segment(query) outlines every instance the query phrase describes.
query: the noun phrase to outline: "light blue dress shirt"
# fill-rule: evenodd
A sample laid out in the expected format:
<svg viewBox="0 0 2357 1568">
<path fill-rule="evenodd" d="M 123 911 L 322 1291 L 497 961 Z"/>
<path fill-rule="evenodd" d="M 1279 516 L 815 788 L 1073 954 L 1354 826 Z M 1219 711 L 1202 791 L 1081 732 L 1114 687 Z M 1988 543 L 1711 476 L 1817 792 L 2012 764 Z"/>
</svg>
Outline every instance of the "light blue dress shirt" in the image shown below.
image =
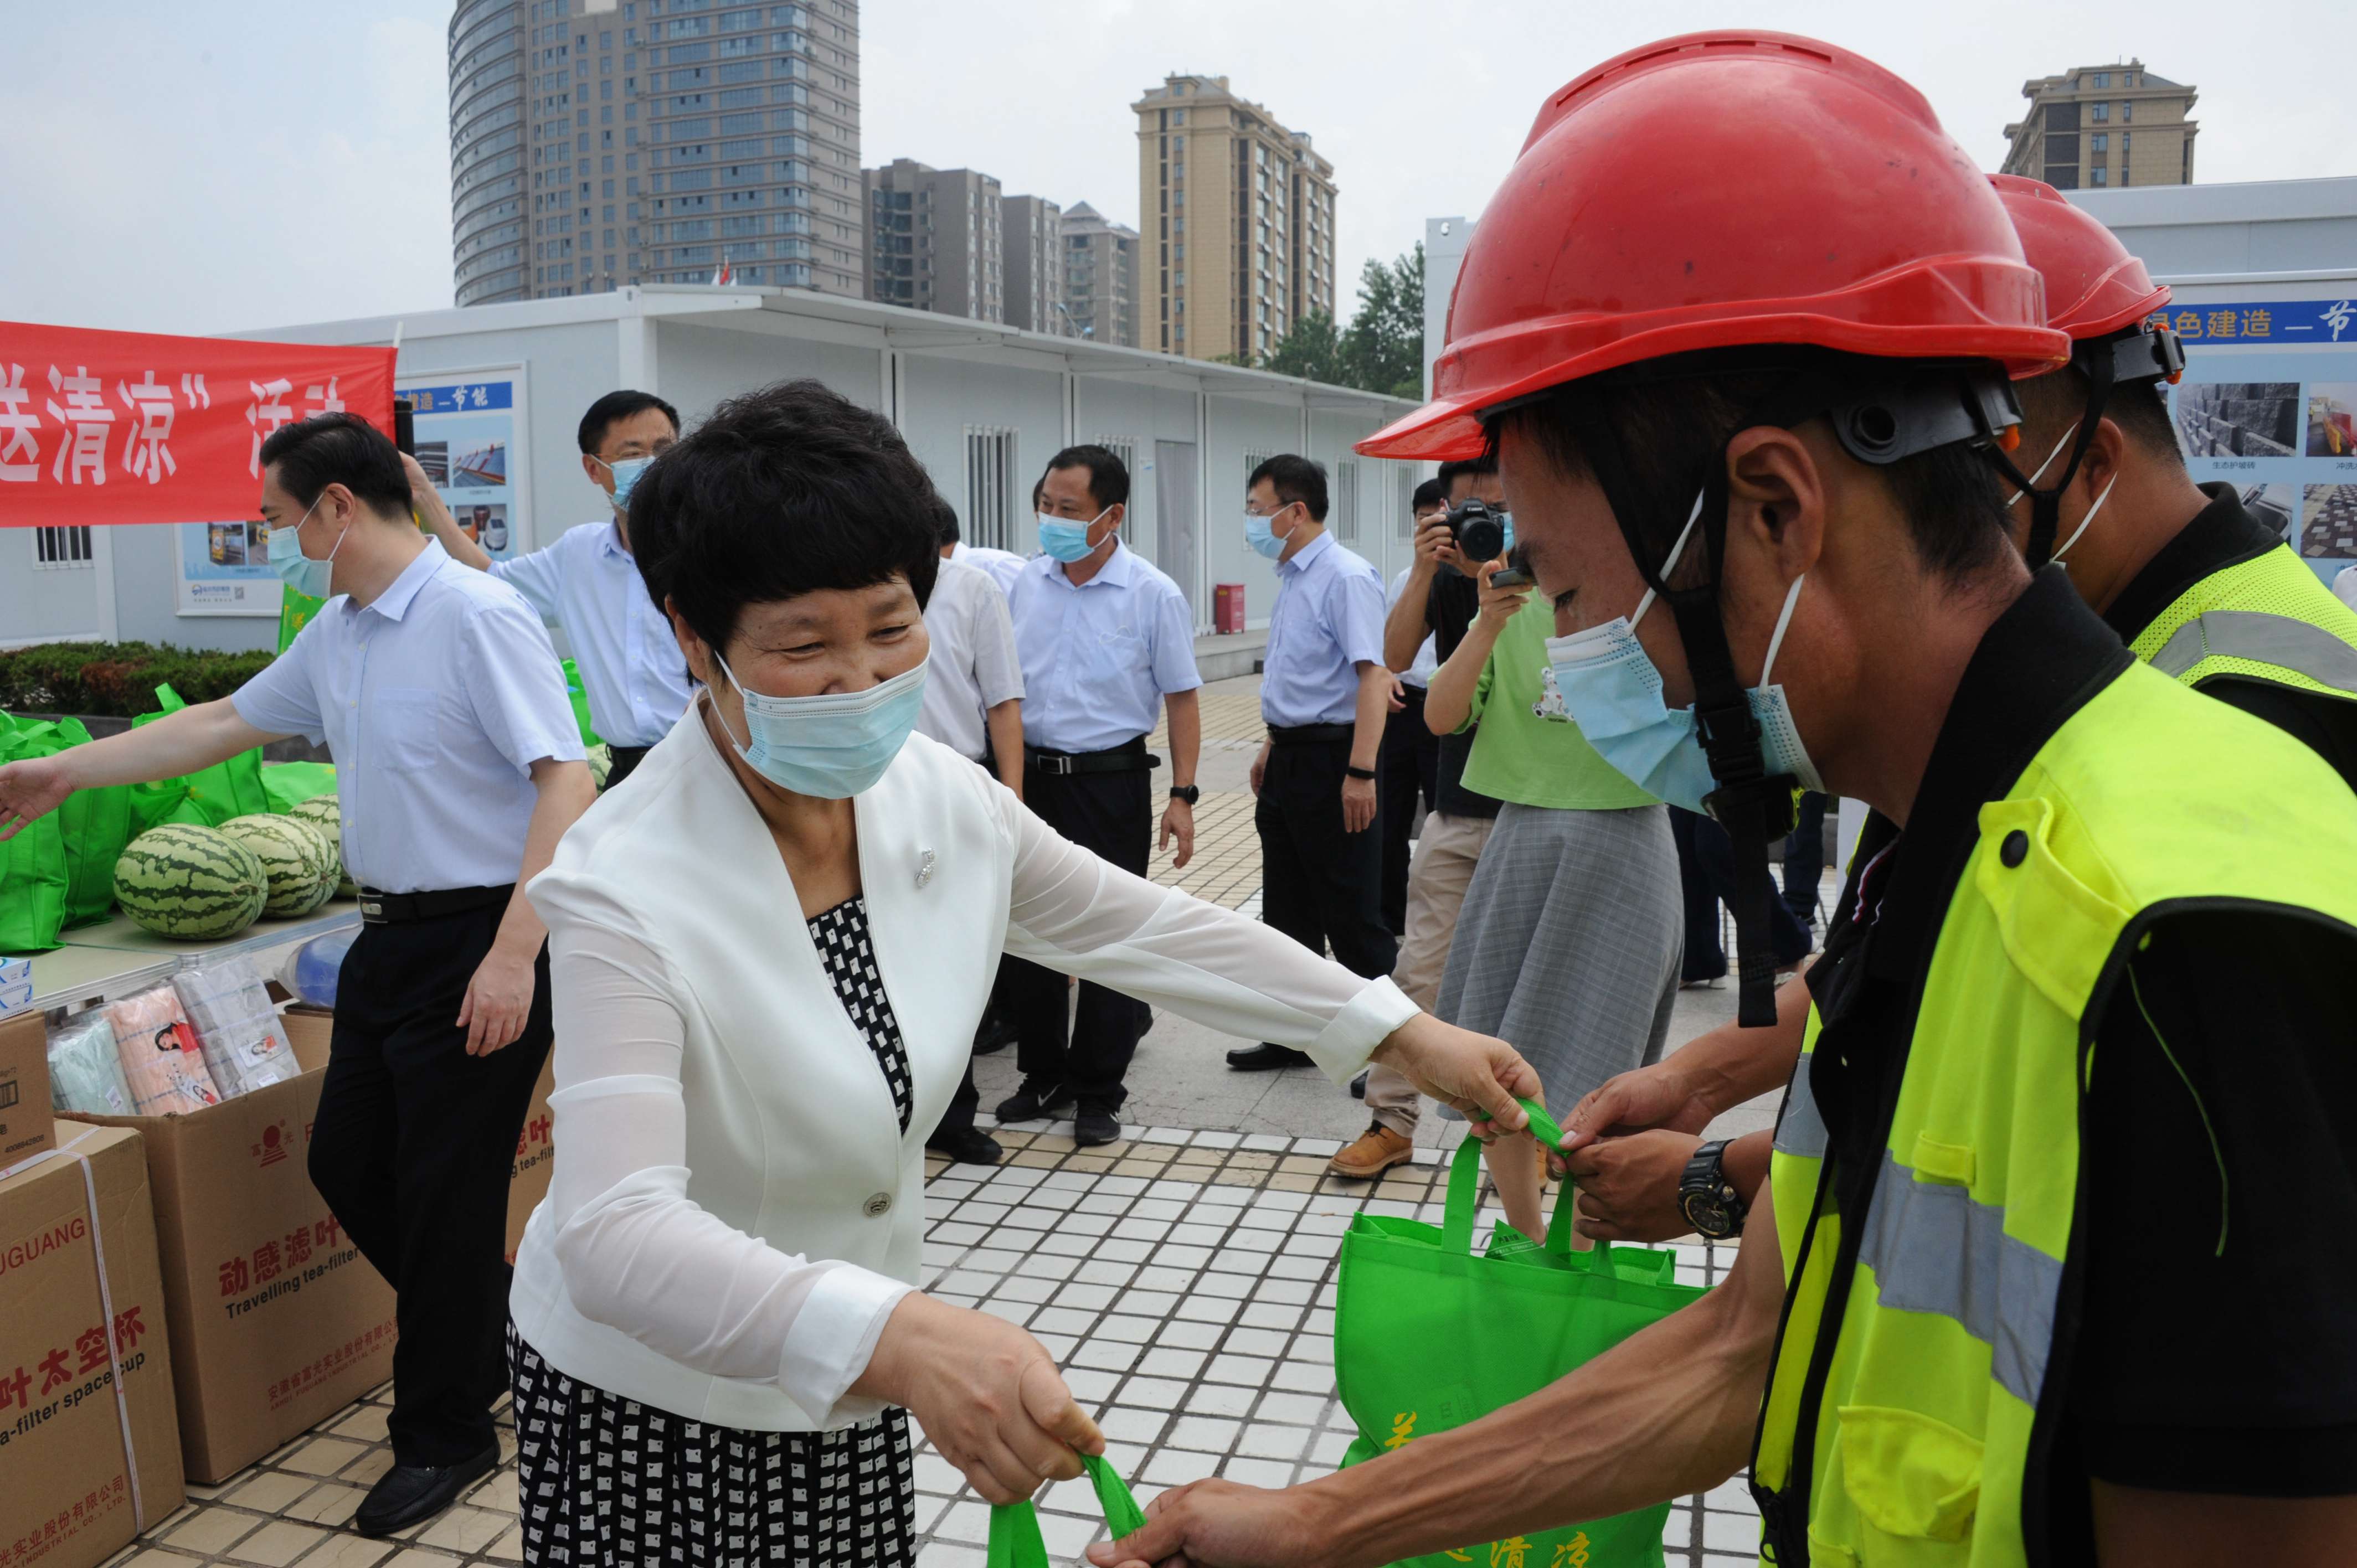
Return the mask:
<svg viewBox="0 0 2357 1568">
<path fill-rule="evenodd" d="M 492 562 L 490 574 L 516 588 L 549 628 L 563 627 L 573 650 L 597 735 L 611 746 L 651 746 L 668 734 L 687 705 L 694 687 L 670 621 L 651 599 L 632 555 L 622 546 L 616 524 L 610 518 L 570 529 L 550 546 L 511 560 Z"/>
<path fill-rule="evenodd" d="M 343 861 L 355 882 L 381 891 L 401 893 L 500 886 L 517 880 L 537 793 L 528 771 L 541 758 L 578 761 L 586 757 L 555 654 L 545 629 L 515 588 L 453 561 L 436 541 L 365 609 L 338 595 L 307 624 L 286 650 L 231 695 L 238 714 L 264 733 L 304 736 L 333 753 L 342 809 Z"/>
<path fill-rule="evenodd" d="M 1267 725 L 1283 727 L 1351 723 L 1356 719 L 1360 663 L 1382 663 L 1385 591 L 1378 572 L 1369 562 L 1337 543 L 1330 534 L 1324 534 L 1276 566 L 1280 587 L 1271 617 L 1262 683 L 1262 713 Z"/>
<path fill-rule="evenodd" d="M 1193 618 L 1175 582 L 1125 546 L 1118 544 L 1105 564 L 1087 584 L 1075 586 L 1054 558 L 1043 555 L 1027 562 L 1009 596 L 1025 690 L 1022 715 L 1026 745 L 1057 751 L 1083 752 L 1111 749 L 1154 730 L 1164 695 L 1194 690 L 1201 684 L 1193 653 Z"/>
</svg>

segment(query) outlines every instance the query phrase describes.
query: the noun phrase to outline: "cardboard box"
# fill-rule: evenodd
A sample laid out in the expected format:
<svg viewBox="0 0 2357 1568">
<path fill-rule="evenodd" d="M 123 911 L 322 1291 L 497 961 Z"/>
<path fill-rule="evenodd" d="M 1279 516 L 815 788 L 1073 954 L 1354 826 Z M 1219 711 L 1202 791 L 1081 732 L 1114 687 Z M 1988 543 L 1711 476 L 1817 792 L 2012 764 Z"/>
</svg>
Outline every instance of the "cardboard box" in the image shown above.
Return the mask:
<svg viewBox="0 0 2357 1568">
<path fill-rule="evenodd" d="M 140 1138 L 132 1131 L 57 1122 L 59 1139 L 81 1159 L 53 1155 L 0 1183 L 0 1562 L 11 1568 L 87 1568 L 106 1559 L 181 1506 L 184 1493 L 172 1361 L 148 1177 Z M 103 1250 L 106 1292 L 100 1290 L 98 1254 Z M 121 1399 L 115 1387 L 117 1356 L 123 1371 Z"/>
<path fill-rule="evenodd" d="M 55 1144 L 46 1050 L 47 1037 L 43 1014 L 29 1011 L 0 1021 L 0 1169 L 9 1166 Z"/>
<path fill-rule="evenodd" d="M 316 1010 L 291 1007 L 284 1015 L 302 1076 L 185 1115 L 88 1119 L 138 1131 L 146 1143 L 186 1471 L 194 1481 L 217 1483 L 311 1428 L 391 1377 L 394 1326 L 394 1293 L 347 1238 L 307 1177 L 307 1152 L 328 1053 L 330 1015 Z"/>
<path fill-rule="evenodd" d="M 547 1101 L 554 1089 L 553 1051 L 536 1083 L 520 1135 L 515 1160 L 511 1167 L 505 1247 L 506 1260 L 512 1265 L 525 1228 L 534 1208 L 546 1195 L 553 1176 L 553 1113 Z"/>
</svg>

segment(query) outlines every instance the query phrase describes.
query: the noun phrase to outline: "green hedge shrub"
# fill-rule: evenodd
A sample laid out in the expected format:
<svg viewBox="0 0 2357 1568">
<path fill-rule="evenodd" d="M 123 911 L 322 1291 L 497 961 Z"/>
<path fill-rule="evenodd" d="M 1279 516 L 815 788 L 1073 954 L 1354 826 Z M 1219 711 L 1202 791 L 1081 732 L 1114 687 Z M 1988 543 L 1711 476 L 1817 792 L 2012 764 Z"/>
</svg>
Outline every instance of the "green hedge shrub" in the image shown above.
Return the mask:
<svg viewBox="0 0 2357 1568">
<path fill-rule="evenodd" d="M 160 710 L 154 689 L 167 682 L 191 705 L 226 696 L 272 661 L 272 652 L 197 650 L 144 643 L 59 642 L 0 650 L 0 709 L 12 713 L 36 712 L 130 718 Z"/>
</svg>

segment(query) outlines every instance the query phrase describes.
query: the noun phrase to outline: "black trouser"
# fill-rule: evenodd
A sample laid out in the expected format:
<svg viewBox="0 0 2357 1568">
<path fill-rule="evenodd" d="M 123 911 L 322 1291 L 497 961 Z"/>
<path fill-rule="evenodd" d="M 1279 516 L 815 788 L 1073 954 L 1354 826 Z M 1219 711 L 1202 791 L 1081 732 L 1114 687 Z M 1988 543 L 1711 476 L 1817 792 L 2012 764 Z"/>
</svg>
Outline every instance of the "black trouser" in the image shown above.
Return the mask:
<svg viewBox="0 0 2357 1568">
<path fill-rule="evenodd" d="M 1344 831 L 1341 789 L 1352 744 L 1349 738 L 1277 742 L 1272 747 L 1254 810 L 1264 860 L 1263 921 L 1318 952 L 1330 947 L 1333 959 L 1355 973 L 1371 978 L 1387 975 L 1394 967 L 1397 940 L 1383 922 L 1381 897 L 1383 848 L 1376 827 L 1354 833 Z"/>
<path fill-rule="evenodd" d="M 1681 979 L 1685 982 L 1718 979 L 1727 972 L 1727 956 L 1721 944 L 1718 907 L 1723 898 L 1731 909 L 1738 878 L 1731 839 L 1716 821 L 1674 806 L 1669 811 L 1678 854 L 1685 914 L 1685 943 Z M 1812 933 L 1776 894 L 1771 875 L 1763 865 L 1758 875 L 1770 879 L 1770 944 L 1779 968 L 1795 963 L 1812 950 Z"/>
<path fill-rule="evenodd" d="M 962 1080 L 927 1142 L 938 1144 L 950 1136 L 974 1129 L 980 1095 L 974 1077 L 974 1054 L 970 1050 Z M 993 1018 L 1004 1008 L 1009 966 L 1016 961 L 1002 959 L 985 1010 L 983 1027 L 987 1028 Z M 998 777 L 993 757 L 986 752 L 977 764 L 996 780 Z"/>
<path fill-rule="evenodd" d="M 1001 965 L 1006 1006 L 1017 1030 L 1018 1066 L 1025 1077 L 1066 1083 L 1078 1100 L 1116 1110 L 1126 1097 L 1124 1077 L 1139 1041 L 1152 1022 L 1146 1004 L 1084 980 L 1080 985 L 1076 1015 L 1071 1012 L 1067 975 L 1025 961 L 1008 959 Z M 1135 754 L 1139 765 L 1123 771 L 1058 774 L 1042 771 L 1036 756 L 1026 756 L 1024 801 L 1048 826 L 1115 866 L 1141 876 L 1146 875 L 1154 822 L 1143 738 L 1120 752 Z"/>
<path fill-rule="evenodd" d="M 364 926 L 340 968 L 331 1047 L 307 1162 L 311 1179 L 361 1253 L 398 1291 L 393 1406 L 388 1424 L 396 1464 L 446 1466 L 474 1456 L 495 1443 L 490 1404 L 506 1384 L 503 1337 L 511 1271 L 503 1257 L 510 1176 L 527 1107 L 552 1042 L 549 970 L 544 946 L 535 966 L 533 1004 L 522 1036 L 490 1056 L 468 1057 L 465 1031 L 454 1026 L 471 977 L 489 950 L 506 908 L 503 901 L 459 914 L 410 923 Z"/>
<path fill-rule="evenodd" d="M 1826 794 L 1807 790 L 1800 798 L 1795 829 L 1784 843 L 1782 866 L 1782 899 L 1796 919 L 1805 925 L 1813 918 L 1819 899 L 1821 876 L 1825 864 L 1824 827 L 1827 805 Z"/>
<path fill-rule="evenodd" d="M 643 760 L 651 747 L 613 746 L 609 744 L 610 766 L 605 787 L 610 789 L 621 783 Z"/>
<path fill-rule="evenodd" d="M 1384 922 L 1395 937 L 1405 933 L 1411 836 L 1420 793 L 1425 810 L 1433 810 L 1437 801 L 1439 741 L 1424 721 L 1426 689 L 1403 682 L 1404 709 L 1388 714 L 1378 763 L 1383 865 L 1382 904 Z"/>
</svg>

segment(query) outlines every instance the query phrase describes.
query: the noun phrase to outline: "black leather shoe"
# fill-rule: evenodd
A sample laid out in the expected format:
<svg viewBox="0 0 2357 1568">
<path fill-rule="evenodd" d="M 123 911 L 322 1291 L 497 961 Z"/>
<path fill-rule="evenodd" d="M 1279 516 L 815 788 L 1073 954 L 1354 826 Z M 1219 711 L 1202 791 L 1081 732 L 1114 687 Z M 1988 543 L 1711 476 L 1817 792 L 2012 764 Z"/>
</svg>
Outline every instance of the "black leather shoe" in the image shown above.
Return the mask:
<svg viewBox="0 0 2357 1568">
<path fill-rule="evenodd" d="M 1011 1020 L 993 1012 L 985 1015 L 977 1031 L 973 1048 L 975 1054 L 993 1054 L 1016 1042 L 1018 1031 Z"/>
<path fill-rule="evenodd" d="M 1270 1071 L 1313 1065 L 1310 1058 L 1305 1052 L 1265 1042 L 1257 1046 L 1231 1050 L 1226 1053 L 1226 1060 L 1230 1069 L 1247 1072 Z"/>
<path fill-rule="evenodd" d="M 1004 1150 L 996 1141 L 975 1127 L 969 1126 L 953 1133 L 939 1133 L 926 1144 L 928 1150 L 948 1155 L 959 1163 L 980 1165 L 996 1165 L 1003 1157 Z"/>
<path fill-rule="evenodd" d="M 1371 1071 L 1363 1070 L 1352 1078 L 1350 1086 L 1350 1092 L 1354 1099 L 1364 1101 Z"/>
<path fill-rule="evenodd" d="M 1113 1109 L 1100 1101 L 1089 1101 L 1080 1102 L 1075 1120 L 1074 1142 L 1078 1146 L 1086 1147 L 1114 1143 L 1122 1136 L 1122 1123 Z"/>
<path fill-rule="evenodd" d="M 354 1529 L 362 1536 L 380 1539 L 430 1520 L 450 1507 L 467 1487 L 491 1473 L 498 1466 L 499 1452 L 496 1444 L 457 1465 L 437 1466 L 396 1465 L 376 1482 L 353 1516 Z"/>
<path fill-rule="evenodd" d="M 1057 1111 L 1074 1104 L 1074 1093 L 1069 1086 L 1060 1082 L 1027 1077 L 1018 1091 L 996 1106 L 996 1115 L 1001 1123 L 1051 1119 Z"/>
</svg>

